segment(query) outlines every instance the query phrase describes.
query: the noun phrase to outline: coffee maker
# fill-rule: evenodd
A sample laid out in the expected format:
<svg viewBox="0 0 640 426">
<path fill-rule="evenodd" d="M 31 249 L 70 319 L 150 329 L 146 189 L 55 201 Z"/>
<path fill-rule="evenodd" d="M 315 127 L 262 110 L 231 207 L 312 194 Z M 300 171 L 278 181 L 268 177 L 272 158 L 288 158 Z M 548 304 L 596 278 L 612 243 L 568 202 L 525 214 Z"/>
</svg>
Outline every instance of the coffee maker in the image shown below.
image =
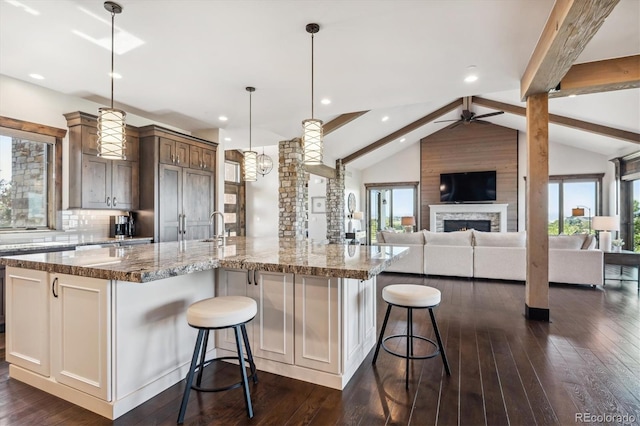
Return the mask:
<svg viewBox="0 0 640 426">
<path fill-rule="evenodd" d="M 113 216 L 111 218 L 113 234 L 113 237 L 118 238 L 124 238 L 129 235 L 129 216 L 125 215 L 119 215 Z"/>
</svg>

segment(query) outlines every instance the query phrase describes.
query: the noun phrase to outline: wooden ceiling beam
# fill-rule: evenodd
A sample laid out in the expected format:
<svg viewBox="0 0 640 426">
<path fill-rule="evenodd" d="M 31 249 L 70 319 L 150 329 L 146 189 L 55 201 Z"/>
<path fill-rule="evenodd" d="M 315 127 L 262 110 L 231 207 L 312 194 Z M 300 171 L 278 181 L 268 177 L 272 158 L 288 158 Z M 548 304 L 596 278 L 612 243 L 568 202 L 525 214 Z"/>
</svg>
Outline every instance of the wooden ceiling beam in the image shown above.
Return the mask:
<svg viewBox="0 0 640 426">
<path fill-rule="evenodd" d="M 325 136 L 335 131 L 354 120 L 365 114 L 370 111 L 362 111 L 343 114 L 332 120 L 323 125 L 323 135 Z"/>
<path fill-rule="evenodd" d="M 450 111 L 461 106 L 463 99 L 459 98 L 452 102 L 425 116 L 382 138 L 362 148 L 346 157 L 342 161 L 344 165 L 345 165 L 405 135 L 429 123 Z"/>
<path fill-rule="evenodd" d="M 627 89 L 640 87 L 640 55 L 624 57 L 573 65 L 561 80 L 559 90 L 549 92 L 549 98 L 565 97 L 571 95 L 577 95 Z"/>
<path fill-rule="evenodd" d="M 559 115 L 553 114 L 549 114 L 549 122 L 555 124 L 561 125 L 622 140 L 638 144 L 640 144 L 640 133 L 632 132 L 596 124 Z M 473 103 L 489 108 L 495 109 L 522 116 L 526 116 L 526 108 L 483 98 L 473 97 Z"/>
<path fill-rule="evenodd" d="M 619 0 L 557 0 L 553 8 L 521 80 L 521 98 L 524 102 L 529 95 L 549 92 L 557 86 L 612 10 L 618 4 Z"/>
</svg>

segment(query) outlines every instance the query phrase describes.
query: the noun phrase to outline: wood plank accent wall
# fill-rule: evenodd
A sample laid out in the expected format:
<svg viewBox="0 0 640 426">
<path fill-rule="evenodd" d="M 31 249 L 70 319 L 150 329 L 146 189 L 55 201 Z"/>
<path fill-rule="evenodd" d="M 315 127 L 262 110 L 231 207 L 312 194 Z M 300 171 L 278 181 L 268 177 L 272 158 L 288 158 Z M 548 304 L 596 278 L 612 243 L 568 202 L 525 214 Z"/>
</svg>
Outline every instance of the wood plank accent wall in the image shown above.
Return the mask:
<svg viewBox="0 0 640 426">
<path fill-rule="evenodd" d="M 440 204 L 440 174 L 462 172 L 496 170 L 496 183 L 497 199 L 495 203 L 507 203 L 507 231 L 517 231 L 518 193 L 518 131 L 491 124 L 461 124 L 453 129 L 447 128 L 421 139 L 420 205 L 420 222 L 422 228 L 429 229 L 429 205 Z"/>
</svg>

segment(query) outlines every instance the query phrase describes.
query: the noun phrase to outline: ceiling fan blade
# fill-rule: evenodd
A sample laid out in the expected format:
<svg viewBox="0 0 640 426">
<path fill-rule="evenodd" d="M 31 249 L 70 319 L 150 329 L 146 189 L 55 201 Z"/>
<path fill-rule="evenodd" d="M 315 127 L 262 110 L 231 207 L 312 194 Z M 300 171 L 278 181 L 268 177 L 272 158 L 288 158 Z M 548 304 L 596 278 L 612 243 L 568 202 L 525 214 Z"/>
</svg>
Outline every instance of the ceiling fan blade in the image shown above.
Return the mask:
<svg viewBox="0 0 640 426">
<path fill-rule="evenodd" d="M 472 121 L 473 123 L 486 124 L 484 125 L 489 124 L 494 124 L 488 121 L 482 120 L 474 120 Z"/>
<path fill-rule="evenodd" d="M 483 118 L 494 116 L 504 114 L 504 111 L 496 111 L 498 112 L 494 112 L 480 115 L 475 117 L 474 119 L 478 119 Z"/>
<path fill-rule="evenodd" d="M 465 122 L 462 120 L 460 120 L 458 121 L 457 122 L 453 124 L 448 127 L 449 129 L 453 129 L 453 128 L 457 127 L 463 123 Z"/>
<path fill-rule="evenodd" d="M 437 123 L 450 122 L 461 121 L 457 119 L 453 119 L 451 120 L 443 120 L 435 121 L 432 123 Z"/>
</svg>

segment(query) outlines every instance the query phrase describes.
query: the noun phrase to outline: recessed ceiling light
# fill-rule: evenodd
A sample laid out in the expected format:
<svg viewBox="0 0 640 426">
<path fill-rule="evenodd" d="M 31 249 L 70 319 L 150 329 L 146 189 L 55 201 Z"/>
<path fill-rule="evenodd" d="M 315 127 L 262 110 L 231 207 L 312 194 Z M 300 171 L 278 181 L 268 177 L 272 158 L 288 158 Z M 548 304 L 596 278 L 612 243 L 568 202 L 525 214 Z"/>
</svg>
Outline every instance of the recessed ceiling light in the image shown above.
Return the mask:
<svg viewBox="0 0 640 426">
<path fill-rule="evenodd" d="M 402 143 L 406 141 L 406 138 L 401 138 L 399 142 Z"/>
<path fill-rule="evenodd" d="M 229 118 L 223 115 L 222 115 L 217 118 L 221 121 L 227 121 L 228 119 Z"/>
<path fill-rule="evenodd" d="M 227 142 L 230 142 L 232 139 L 230 137 L 226 137 L 223 139 Z"/>
<path fill-rule="evenodd" d="M 327 105 L 331 104 L 331 100 L 327 98 L 325 98 L 321 100 L 321 104 L 326 105 Z"/>
<path fill-rule="evenodd" d="M 577 96 L 576 94 L 571 94 L 567 97 L 572 98 L 573 98 Z"/>
<path fill-rule="evenodd" d="M 30 77 L 34 79 L 41 80 L 45 79 L 44 78 L 42 75 L 35 73 L 31 73 L 33 74 L 29 74 Z"/>
<path fill-rule="evenodd" d="M 384 122 L 388 121 L 389 119 L 389 117 L 387 116 L 383 116 L 385 117 L 382 117 L 381 121 Z"/>
<path fill-rule="evenodd" d="M 122 75 L 116 72 L 112 72 L 114 73 L 109 73 L 109 76 L 114 78 L 115 79 L 121 79 L 122 77 Z"/>
<path fill-rule="evenodd" d="M 478 76 L 474 74 L 470 75 L 467 75 L 469 76 L 465 77 L 464 81 L 468 83 L 474 82 L 478 80 Z"/>
</svg>

